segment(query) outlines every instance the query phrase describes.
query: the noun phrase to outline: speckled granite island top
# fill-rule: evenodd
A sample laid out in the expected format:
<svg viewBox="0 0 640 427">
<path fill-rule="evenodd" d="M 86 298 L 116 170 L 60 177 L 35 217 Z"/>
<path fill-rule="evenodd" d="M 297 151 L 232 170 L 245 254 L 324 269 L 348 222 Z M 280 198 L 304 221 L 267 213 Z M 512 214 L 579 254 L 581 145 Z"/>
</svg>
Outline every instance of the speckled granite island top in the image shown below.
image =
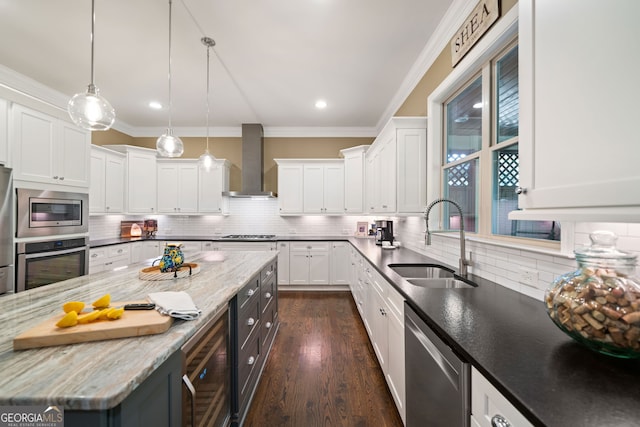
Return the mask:
<svg viewBox="0 0 640 427">
<path fill-rule="evenodd" d="M 124 270 L 104 272 L 69 280 L 29 291 L 3 297 L 0 301 L 0 373 L 0 405 L 54 404 L 77 410 L 102 410 L 114 407 L 120 403 L 159 366 L 182 346 L 198 329 L 215 316 L 252 277 L 276 257 L 276 252 L 205 252 L 188 261 L 200 264 L 201 271 L 192 277 L 163 281 L 145 281 L 138 279 L 138 271 L 146 265 L 139 264 Z M 149 293 L 161 291 L 186 291 L 203 313 L 196 321 L 175 320 L 169 331 L 161 334 L 19 351 L 14 351 L 12 346 L 13 338 L 26 330 L 59 313 L 64 302 L 75 300 L 90 302 L 109 292 L 113 301 L 144 300 Z"/>
</svg>

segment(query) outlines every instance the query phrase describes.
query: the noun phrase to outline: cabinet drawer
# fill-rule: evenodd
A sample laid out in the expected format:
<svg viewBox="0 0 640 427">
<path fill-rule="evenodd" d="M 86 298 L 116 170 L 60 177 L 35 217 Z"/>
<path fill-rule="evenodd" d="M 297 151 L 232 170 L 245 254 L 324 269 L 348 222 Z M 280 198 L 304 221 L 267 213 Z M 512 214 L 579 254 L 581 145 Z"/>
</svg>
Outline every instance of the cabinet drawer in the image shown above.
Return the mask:
<svg viewBox="0 0 640 427">
<path fill-rule="evenodd" d="M 262 312 L 264 313 L 270 305 L 276 295 L 277 290 L 277 286 L 275 276 L 271 276 L 270 280 L 265 283 L 263 282 L 261 286 L 261 304 Z"/>
<path fill-rule="evenodd" d="M 330 247 L 330 242 L 291 242 L 290 251 L 297 251 L 295 252 L 304 251 L 324 251 L 328 252 Z"/>
<path fill-rule="evenodd" d="M 244 349 L 239 352 L 238 365 L 238 388 L 239 394 L 238 399 L 240 408 L 244 408 L 246 401 L 251 394 L 256 377 L 259 372 L 259 366 L 261 362 L 261 359 L 259 334 L 253 334 L 252 338 Z"/>
<path fill-rule="evenodd" d="M 492 420 L 499 418 L 507 421 L 512 427 L 532 427 L 532 425 L 500 392 L 481 374 L 474 368 L 472 368 L 471 377 L 471 410 L 472 414 L 471 418 L 473 426 L 488 427 L 492 427 Z"/>
<path fill-rule="evenodd" d="M 261 279 L 262 283 L 263 283 L 268 280 L 272 277 L 275 276 L 276 269 L 276 265 L 277 264 L 273 263 L 265 267 L 261 272 Z"/>
<path fill-rule="evenodd" d="M 124 245 L 119 245 L 109 246 L 108 249 L 108 256 L 109 258 L 129 256 L 130 250 L 129 245 L 127 244 L 122 244 Z"/>
<path fill-rule="evenodd" d="M 270 303 L 267 308 L 263 313 L 261 319 L 261 330 L 262 348 L 267 349 L 269 345 L 268 343 L 273 339 L 276 324 L 277 316 L 277 311 L 275 303 Z"/>
<path fill-rule="evenodd" d="M 107 255 L 107 253 L 105 248 L 97 248 L 95 249 L 90 249 L 90 253 L 89 260 L 90 266 L 93 266 L 99 264 L 103 264 Z"/>
<path fill-rule="evenodd" d="M 238 319 L 238 343 L 241 349 L 244 348 L 247 341 L 254 330 L 257 329 L 260 322 L 260 303 L 259 298 L 255 297 L 256 298 L 251 298 L 245 307 L 239 310 Z"/>
<path fill-rule="evenodd" d="M 243 310 L 243 308 L 249 301 L 253 296 L 259 293 L 260 287 L 260 276 L 259 275 L 252 277 L 249 282 L 237 295 L 238 301 L 237 301 L 239 313 Z"/>
</svg>

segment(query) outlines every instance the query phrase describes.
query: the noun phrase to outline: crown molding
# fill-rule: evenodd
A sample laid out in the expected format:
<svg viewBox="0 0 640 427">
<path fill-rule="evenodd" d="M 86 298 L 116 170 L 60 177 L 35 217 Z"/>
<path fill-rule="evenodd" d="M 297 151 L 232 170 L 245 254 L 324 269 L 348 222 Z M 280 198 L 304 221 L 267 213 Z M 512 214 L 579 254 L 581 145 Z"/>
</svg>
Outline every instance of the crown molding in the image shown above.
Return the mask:
<svg viewBox="0 0 640 427">
<path fill-rule="evenodd" d="M 264 127 L 264 136 L 270 138 L 341 138 L 372 137 L 377 136 L 377 130 L 373 127 Z M 216 127 L 210 128 L 209 136 L 213 138 L 228 137 L 242 137 L 242 129 L 240 125 L 236 127 Z M 132 128 L 127 134 L 133 137 L 155 137 L 160 135 L 167 129 L 156 127 L 140 127 Z M 174 134 L 180 137 L 206 137 L 206 127 L 173 127 Z"/>
</svg>

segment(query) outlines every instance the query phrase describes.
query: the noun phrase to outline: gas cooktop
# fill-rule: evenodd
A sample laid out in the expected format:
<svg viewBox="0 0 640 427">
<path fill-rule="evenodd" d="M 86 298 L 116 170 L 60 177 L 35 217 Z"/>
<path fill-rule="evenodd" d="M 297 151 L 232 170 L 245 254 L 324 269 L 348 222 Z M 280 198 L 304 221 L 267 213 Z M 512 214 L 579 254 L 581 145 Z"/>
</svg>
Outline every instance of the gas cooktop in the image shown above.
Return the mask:
<svg viewBox="0 0 640 427">
<path fill-rule="evenodd" d="M 275 234 L 233 234 L 231 235 L 226 235 L 221 237 L 224 239 L 235 239 L 256 240 L 267 240 L 275 238 Z"/>
</svg>

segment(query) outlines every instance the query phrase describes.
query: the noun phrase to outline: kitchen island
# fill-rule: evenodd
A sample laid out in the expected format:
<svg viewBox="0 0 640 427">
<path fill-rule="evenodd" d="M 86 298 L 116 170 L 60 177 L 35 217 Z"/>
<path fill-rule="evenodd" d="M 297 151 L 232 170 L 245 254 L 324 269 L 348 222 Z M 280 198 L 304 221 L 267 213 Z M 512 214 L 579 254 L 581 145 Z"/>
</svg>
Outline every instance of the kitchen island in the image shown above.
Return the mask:
<svg viewBox="0 0 640 427">
<path fill-rule="evenodd" d="M 102 272 L 65 281 L 24 292 L 3 297 L 0 322 L 3 326 L 0 336 L 0 405 L 56 405 L 64 408 L 65 413 L 94 413 L 118 407 L 142 384 L 167 362 L 180 367 L 179 348 L 204 325 L 227 307 L 238 291 L 266 266 L 274 261 L 277 252 L 204 252 L 187 261 L 198 263 L 201 271 L 189 277 L 162 281 L 145 281 L 138 278 L 139 270 L 146 266 L 143 262 L 118 271 Z M 42 322 L 62 312 L 62 303 L 74 300 L 90 303 L 106 293 L 111 294 L 111 301 L 128 301 L 145 300 L 149 292 L 186 291 L 203 313 L 194 321 L 175 320 L 168 331 L 160 334 L 18 351 L 13 351 L 12 342 L 14 337 Z"/>
</svg>

